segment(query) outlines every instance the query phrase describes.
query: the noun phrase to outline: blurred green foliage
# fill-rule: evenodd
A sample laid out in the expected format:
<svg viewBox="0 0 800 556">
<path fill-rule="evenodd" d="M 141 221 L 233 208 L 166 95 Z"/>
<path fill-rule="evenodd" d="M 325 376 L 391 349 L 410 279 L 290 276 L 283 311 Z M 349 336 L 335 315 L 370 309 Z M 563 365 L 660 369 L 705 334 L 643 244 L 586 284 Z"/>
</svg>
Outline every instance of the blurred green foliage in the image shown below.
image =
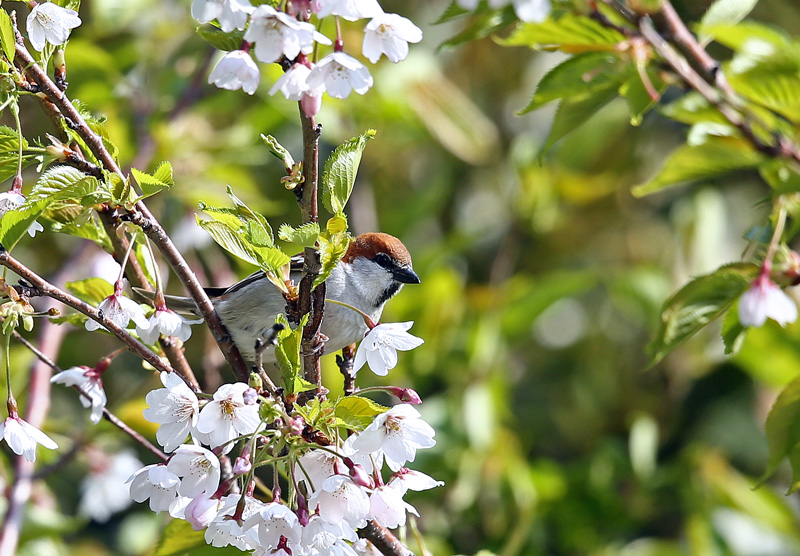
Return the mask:
<svg viewBox="0 0 800 556">
<path fill-rule="evenodd" d="M 653 178 L 668 154 L 684 140 L 686 129 L 652 111 L 634 128 L 624 99 L 612 100 L 540 159 L 555 107 L 516 116 L 529 102 L 536 84 L 564 55 L 498 45 L 490 38 L 439 49 L 441 44 L 465 28 L 465 17 L 433 25 L 448 3 L 384 1 L 383 8 L 410 17 L 426 34 L 405 63 L 374 66 L 375 88 L 343 102 L 325 98 L 320 116 L 324 152 L 372 127 L 378 132 L 366 147 L 347 215 L 355 232 L 381 230 L 403 238 L 423 284 L 407 288 L 389 304 L 384 321 L 416 321 L 412 332 L 427 342 L 403 357 L 386 379 L 362 371 L 358 383 L 412 386 L 423 396 L 422 414 L 437 430 L 437 447 L 419 454 L 414 466 L 447 483 L 445 487 L 408 497 L 423 515 L 418 524 L 430 554 L 569 555 L 800 555 L 800 523 L 796 495 L 784 497 L 792 479 L 787 466 L 760 488 L 754 488 L 768 461 L 762 423 L 778 389 L 799 375 L 800 326 L 781 330 L 773 323 L 750 333 L 738 354 L 726 359 L 717 329 L 704 331 L 650 369 L 645 347 L 656 330 L 661 304 L 690 278 L 739 259 L 746 242 L 740 235 L 767 214 L 759 203 L 769 191 L 756 172 L 745 171 L 641 199 L 631 196 L 631 187 Z M 273 135 L 299 159 L 300 139 L 296 105 L 265 93 L 281 71 L 272 67 L 255 96 L 218 90 L 205 82 L 216 53 L 194 32 L 187 1 L 83 0 L 83 25 L 74 32 L 67 54 L 69 94 L 105 117 L 124 166 L 152 172 L 161 160 L 171 161 L 175 187 L 148 202 L 206 284 L 228 285 L 252 269 L 226 256 L 193 223 L 199 200 L 218 207 L 227 204 L 226 186 L 275 225 L 300 223 L 293 196 L 279 183 L 285 171 L 264 145 L 259 134 Z M 36 487 L 19 555 L 150 554 L 166 519 L 136 507 L 103 525 L 75 517 L 80 483 L 90 465 L 83 449 Z M 45 469 L 70 448 L 71 440 L 114 454 L 127 440 L 105 422 L 92 428 L 73 391 L 56 388 L 48 426 L 63 449 L 57 454 L 39 453 Z M 155 427 L 140 416 L 146 394 L 159 381 L 133 357 L 122 356 L 105 376 L 111 409 L 151 438 Z M 14 254 L 44 276 L 54 275 L 69 257 L 89 264 L 94 252 L 77 239 L 52 235 L 19 245 Z M 63 367 L 93 363 L 117 346 L 112 340 L 88 342 L 82 329 L 71 327 L 58 362 Z M 750 17 L 800 35 L 800 8 L 794 0 L 762 0 Z M 220 379 L 198 333 L 187 343 L 189 357 L 209 385 Z M 22 99 L 25 135 L 42 137 L 51 128 L 29 99 Z M 13 352 L 15 386 L 23 399 L 30 354 L 18 347 Z M 709 3 L 684 1 L 675 5 L 688 21 L 697 21 Z M 341 382 L 331 356 L 324 360 L 326 385 L 335 391 Z M 345 46 L 360 40 L 358 30 L 345 25 Z M 404 537 L 416 554 L 425 554 L 409 530 Z M 725 59 L 731 52 L 715 43 L 711 53 Z"/>
</svg>

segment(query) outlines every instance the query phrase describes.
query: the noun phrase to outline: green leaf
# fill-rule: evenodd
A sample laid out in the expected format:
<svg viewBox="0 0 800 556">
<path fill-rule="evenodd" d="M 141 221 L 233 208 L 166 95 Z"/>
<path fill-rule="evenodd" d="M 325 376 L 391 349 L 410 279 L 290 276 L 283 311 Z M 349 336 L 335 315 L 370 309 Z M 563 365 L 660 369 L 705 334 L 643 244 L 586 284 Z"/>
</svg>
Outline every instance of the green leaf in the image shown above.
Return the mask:
<svg viewBox="0 0 800 556">
<path fill-rule="evenodd" d="M 349 429 L 358 431 L 362 431 L 371 424 L 376 416 L 386 412 L 389 408 L 383 406 L 367 398 L 355 395 L 340 398 L 336 404 L 335 413 L 336 417 Z"/>
<path fill-rule="evenodd" d="M 293 330 L 289 327 L 289 323 L 284 315 L 280 314 L 276 317 L 276 324 L 283 324 L 285 328 L 278 334 L 278 342 L 275 348 L 276 360 L 281 372 L 284 387 L 288 393 L 294 394 L 316 388 L 316 386 L 303 378 L 303 363 L 300 353 L 303 330 L 308 321 L 308 315 L 304 316 L 299 326 Z"/>
<path fill-rule="evenodd" d="M 566 99 L 561 102 L 557 110 L 548 138 L 539 153 L 541 158 L 555 143 L 569 134 L 584 123 L 593 115 L 618 95 L 616 87 L 608 87 L 587 98 L 578 100 Z"/>
<path fill-rule="evenodd" d="M 800 76 L 797 72 L 797 68 L 766 68 L 757 67 L 752 70 L 738 74 L 730 73 L 728 79 L 731 86 L 740 94 L 753 102 L 778 113 L 795 123 L 800 122 Z"/>
<path fill-rule="evenodd" d="M 255 248 L 246 240 L 239 235 L 229 226 L 224 223 L 213 220 L 206 220 L 196 217 L 197 223 L 199 226 L 211 235 L 212 239 L 225 250 L 237 257 L 256 266 L 260 266 L 260 261 L 255 252 Z"/>
<path fill-rule="evenodd" d="M 748 329 L 740 323 L 738 313 L 738 308 L 736 304 L 732 304 L 723 317 L 721 334 L 724 345 L 724 353 L 727 355 L 732 355 L 738 352 L 745 338 Z"/>
<path fill-rule="evenodd" d="M 319 237 L 320 229 L 318 223 L 306 223 L 299 227 L 295 228 L 287 224 L 282 224 L 279 229 L 278 236 L 281 240 L 306 247 L 315 247 Z"/>
<path fill-rule="evenodd" d="M 314 288 L 325 281 L 332 271 L 345 255 L 349 246 L 351 240 L 349 236 L 346 232 L 340 232 L 329 237 L 319 236 L 319 251 L 322 268 L 320 273 L 315 279 L 313 283 Z"/>
<path fill-rule="evenodd" d="M 41 200 L 33 203 L 29 201 L 17 209 L 7 210 L 0 218 L 0 243 L 6 250 L 11 251 L 16 244 L 27 232 L 29 228 L 34 222 L 44 211 L 47 205 L 47 201 Z"/>
<path fill-rule="evenodd" d="M 15 55 L 16 46 L 15 35 L 10 17 L 5 10 L 0 10 L 0 43 L 2 46 L 2 50 L 8 61 L 13 63 Z"/>
<path fill-rule="evenodd" d="M 508 39 L 497 41 L 503 46 L 526 46 L 536 49 L 555 49 L 574 54 L 595 51 L 615 51 L 620 43 L 626 40 L 624 36 L 616 30 L 608 28 L 596 21 L 586 16 L 568 13 L 558 18 L 552 18 L 540 23 L 529 23 L 520 25 Z"/>
<path fill-rule="evenodd" d="M 223 32 L 222 30 L 212 25 L 207 25 L 196 28 L 198 35 L 208 43 L 218 50 L 229 51 L 238 50 L 241 46 L 243 40 L 244 32 L 236 30 L 228 33 Z"/>
<path fill-rule="evenodd" d="M 519 114 L 524 114 L 534 110 L 554 100 L 561 99 L 582 100 L 604 90 L 618 86 L 621 81 L 621 74 L 631 71 L 618 56 L 610 53 L 587 53 L 571 57 L 552 69 L 541 79 L 529 104 Z"/>
<path fill-rule="evenodd" d="M 701 42 L 707 42 L 711 37 L 705 33 L 704 29 L 710 26 L 722 24 L 727 24 L 731 25 L 736 24 L 747 16 L 757 4 L 758 0 L 716 0 L 705 13 L 700 22 L 697 30 Z"/>
<path fill-rule="evenodd" d="M 653 99 L 648 92 L 642 80 L 642 77 L 637 73 L 630 77 L 620 88 L 619 92 L 625 99 L 628 105 L 631 125 L 636 126 L 640 125 L 643 119 L 644 115 L 657 105 L 661 95 L 666 90 L 667 86 L 658 76 L 655 72 L 646 71 L 653 87 L 659 96 L 659 99 Z"/>
<path fill-rule="evenodd" d="M 470 13 L 469 11 L 459 6 L 457 2 L 451 1 L 447 8 L 444 11 L 433 23 L 435 25 L 442 24 L 464 15 Z"/>
<path fill-rule="evenodd" d="M 88 196 L 92 195 L 92 201 L 102 202 L 111 200 L 111 193 L 103 188 L 100 182 L 92 176 L 88 176 L 76 168 L 65 165 L 56 165 L 49 168 L 38 179 L 31 192 L 30 199 L 35 201 L 44 200 L 51 202 L 62 200 L 73 199 L 79 201 Z"/>
<path fill-rule="evenodd" d="M 656 192 L 669 186 L 684 182 L 715 177 L 737 169 L 755 168 L 762 162 L 763 156 L 752 148 L 749 142 L 739 138 L 729 137 L 709 137 L 705 143 L 694 146 L 684 145 L 677 148 L 669 157 L 661 169 L 654 178 L 643 184 L 635 186 L 632 191 L 635 196 L 642 196 Z"/>
<path fill-rule="evenodd" d="M 800 166 L 795 161 L 780 159 L 767 159 L 759 168 L 759 172 L 762 177 L 773 189 L 776 193 L 781 194 L 800 192 Z"/>
<path fill-rule="evenodd" d="M 438 48 L 452 47 L 484 38 L 518 21 L 518 19 L 512 7 L 508 6 L 507 8 L 488 12 L 479 10 L 466 28 L 454 36 L 444 41 Z"/>
<path fill-rule="evenodd" d="M 102 278 L 96 277 L 70 282 L 65 283 L 66 289 L 74 295 L 86 302 L 96 306 L 106 298 L 114 293 L 114 286 Z"/>
<path fill-rule="evenodd" d="M 727 120 L 698 93 L 694 92 L 689 92 L 676 100 L 665 105 L 661 105 L 658 109 L 661 114 L 676 121 L 690 125 L 702 122 L 727 123 Z"/>
<path fill-rule="evenodd" d="M 769 453 L 769 457 L 765 472 L 760 480 L 762 482 L 769 478 L 775 471 L 785 457 L 789 457 L 792 465 L 793 472 L 792 485 L 789 492 L 797 490 L 800 477 L 800 427 L 800 378 L 796 378 L 785 387 L 774 403 L 767 417 L 765 427 Z"/>
<path fill-rule="evenodd" d="M 781 49 L 789 43 L 790 37 L 782 30 L 748 20 L 733 25 L 725 24 L 703 25 L 702 30 L 704 35 L 737 52 L 744 52 L 756 45 L 762 47 L 765 43 L 777 49 Z"/>
<path fill-rule="evenodd" d="M 243 222 L 248 223 L 252 222 L 261 229 L 257 233 L 252 225 L 249 225 L 249 231 L 254 242 L 261 246 L 270 247 L 274 247 L 274 238 L 272 229 L 266 218 L 258 212 L 251 209 L 233 193 L 232 187 L 228 186 L 227 193 L 233 202 L 239 216 Z"/>
<path fill-rule="evenodd" d="M 142 190 L 143 194 L 139 199 L 143 199 L 151 196 L 161 191 L 172 188 L 174 186 L 172 165 L 167 161 L 160 163 L 155 172 L 151 175 L 134 168 L 131 169 L 131 173 L 138 183 Z"/>
<path fill-rule="evenodd" d="M 221 548 L 214 547 L 206 542 L 204 536 L 204 531 L 195 532 L 187 521 L 174 518 L 167 526 L 153 556 L 242 556 L 243 552 L 232 546 L 228 546 Z"/>
<path fill-rule="evenodd" d="M 6 126 L 0 126 L 0 182 L 4 181 L 16 175 L 19 158 L 19 136 L 16 130 Z M 31 154 L 23 154 L 22 161 L 23 169 L 24 168 L 36 162 L 36 156 Z M 22 137 L 22 151 L 28 149 L 28 142 Z"/>
<path fill-rule="evenodd" d="M 677 346 L 692 336 L 708 324 L 722 315 L 747 288 L 757 274 L 758 266 L 746 263 L 737 263 L 723 266 L 711 274 L 693 279 L 665 302 L 662 310 L 660 327 L 655 337 L 648 347 L 651 365 L 657 363 Z"/>
<path fill-rule="evenodd" d="M 271 135 L 267 135 L 261 134 L 261 137 L 267 146 L 271 154 L 283 162 L 287 170 L 293 167 L 295 163 L 293 158 L 290 152 L 278 142 L 276 138 Z"/>
<path fill-rule="evenodd" d="M 325 207 L 331 214 L 342 214 L 351 194 L 363 151 L 368 140 L 373 138 L 377 131 L 370 129 L 363 134 L 345 142 L 336 148 L 326 161 L 321 183 L 322 187 L 322 199 Z"/>
</svg>

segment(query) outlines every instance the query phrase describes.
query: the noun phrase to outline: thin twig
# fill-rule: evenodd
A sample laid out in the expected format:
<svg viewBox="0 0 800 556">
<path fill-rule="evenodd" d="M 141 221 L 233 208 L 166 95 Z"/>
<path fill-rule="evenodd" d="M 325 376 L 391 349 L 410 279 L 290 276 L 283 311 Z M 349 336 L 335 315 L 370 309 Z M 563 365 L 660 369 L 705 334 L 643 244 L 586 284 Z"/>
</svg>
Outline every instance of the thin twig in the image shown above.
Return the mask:
<svg viewBox="0 0 800 556">
<path fill-rule="evenodd" d="M 25 280 L 41 294 L 52 298 L 86 315 L 102 325 L 140 357 L 160 371 L 173 372 L 173 369 L 146 346 L 122 328 L 112 321 L 104 318 L 99 310 L 85 302 L 48 282 L 19 262 L 0 246 L 0 265 L 5 267 L 14 272 Z"/>
</svg>

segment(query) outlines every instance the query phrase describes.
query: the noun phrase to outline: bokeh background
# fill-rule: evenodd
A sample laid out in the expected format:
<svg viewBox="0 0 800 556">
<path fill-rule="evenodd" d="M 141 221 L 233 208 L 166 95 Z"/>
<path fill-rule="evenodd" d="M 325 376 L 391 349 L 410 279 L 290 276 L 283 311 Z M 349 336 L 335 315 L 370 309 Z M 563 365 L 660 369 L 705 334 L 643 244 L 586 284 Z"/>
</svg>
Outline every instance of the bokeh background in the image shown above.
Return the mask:
<svg viewBox="0 0 800 556">
<path fill-rule="evenodd" d="M 800 506 L 796 495 L 787 497 L 788 468 L 755 490 L 767 458 L 762 421 L 778 389 L 800 373 L 800 325 L 754 329 L 737 355 L 726 358 L 714 326 L 650 369 L 645 350 L 664 300 L 690 278 L 742 257 L 745 230 L 764 219 L 767 188 L 753 172 L 681 187 L 644 199 L 633 198 L 629 188 L 650 178 L 670 151 L 684 140 L 686 129 L 653 112 L 634 128 L 621 99 L 613 102 L 541 157 L 555 105 L 518 117 L 544 72 L 562 59 L 560 54 L 501 47 L 489 37 L 454 47 L 439 47 L 466 27 L 469 17 L 433 25 L 448 3 L 383 0 L 383 9 L 407 16 L 425 31 L 405 63 L 371 66 L 376 85 L 365 95 L 338 101 L 326 98 L 320 116 L 324 152 L 371 127 L 379 131 L 366 149 L 348 214 L 354 232 L 381 230 L 399 236 L 410 249 L 423 284 L 407 288 L 389 304 L 384 321 L 416 321 L 412 331 L 427 341 L 384 379 L 362 371 L 358 383 L 413 386 L 423 398 L 422 414 L 437 430 L 437 447 L 420 453 L 414 466 L 446 482 L 446 487 L 408 497 L 423 515 L 418 523 L 429 554 L 568 555 L 800 555 Z M 300 157 L 300 135 L 296 104 L 266 94 L 281 70 L 270 67 L 256 95 L 216 90 L 205 79 L 218 54 L 195 34 L 187 0 L 83 0 L 83 25 L 74 32 L 67 53 L 69 94 L 105 117 L 124 166 L 150 170 L 163 159 L 174 165 L 176 188 L 148 202 L 206 283 L 225 286 L 253 270 L 223 254 L 193 223 L 198 201 L 226 205 L 225 185 L 276 224 L 300 221 L 293 197 L 281 186 L 282 165 L 268 153 L 259 135 L 271 134 Z M 102 523 L 80 516 L 81 480 L 102 468 L 105 457 L 127 448 L 127 440 L 105 422 L 92 428 L 73 391 L 55 389 L 48 428 L 66 449 L 41 456 L 44 480 L 36 485 L 19 555 L 135 555 L 151 553 L 166 519 L 136 505 Z M 63 281 L 109 271 L 98 249 L 75 238 L 51 235 L 21 244 L 15 254 L 39 273 Z M 155 428 L 141 418 L 144 394 L 159 383 L 134 357 L 120 357 L 105 377 L 111 409 L 152 438 Z M 117 346 L 113 341 L 67 327 L 59 365 L 91 364 Z M 800 5 L 794 0 L 761 0 L 751 18 L 800 34 Z M 197 332 L 187 345 L 190 358 L 207 384 L 229 380 L 207 338 Z M 29 99 L 23 101 L 25 135 L 42 137 L 50 128 Z M 14 347 L 14 377 L 22 394 L 32 356 Z M 687 21 L 696 21 L 710 2 L 685 0 L 674 4 Z M 361 27 L 345 26 L 345 51 L 360 52 Z M 333 392 L 342 387 L 331 356 L 327 358 L 325 382 Z M 409 531 L 405 539 L 417 554 L 425 553 Z M 5 1 L 3 7 L 27 13 L 23 3 Z M 712 54 L 724 59 L 729 53 L 712 45 Z M 667 100 L 682 94 L 671 88 Z"/>
</svg>

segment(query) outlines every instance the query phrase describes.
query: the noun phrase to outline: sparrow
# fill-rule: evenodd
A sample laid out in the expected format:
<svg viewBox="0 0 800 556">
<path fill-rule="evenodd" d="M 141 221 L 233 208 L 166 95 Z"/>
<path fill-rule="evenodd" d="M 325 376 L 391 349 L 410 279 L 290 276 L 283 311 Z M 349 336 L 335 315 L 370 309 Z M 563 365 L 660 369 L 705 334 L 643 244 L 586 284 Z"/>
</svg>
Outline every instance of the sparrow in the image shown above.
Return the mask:
<svg viewBox="0 0 800 556">
<path fill-rule="evenodd" d="M 379 322 L 385 303 L 399 292 L 404 284 L 419 284 L 420 279 L 413 269 L 410 253 L 399 239 L 384 233 L 367 233 L 358 236 L 352 241 L 345 255 L 326 280 L 326 299 L 338 301 L 354 307 L 366 314 L 375 323 Z M 246 361 L 255 363 L 257 340 L 270 336 L 277 314 L 286 312 L 286 300 L 276 286 L 270 282 L 262 270 L 229 287 L 205 289 L 220 318 Z M 320 332 L 326 337 L 325 350 L 330 353 L 363 339 L 368 330 L 362 315 L 352 309 L 336 304 L 326 304 Z M 198 313 L 192 299 L 185 297 L 166 296 L 167 304 L 174 310 Z M 269 346 L 262 354 L 263 363 L 275 363 L 274 347 Z M 302 257 L 292 261 L 301 264 L 292 268 L 292 278 L 299 283 Z"/>
</svg>

